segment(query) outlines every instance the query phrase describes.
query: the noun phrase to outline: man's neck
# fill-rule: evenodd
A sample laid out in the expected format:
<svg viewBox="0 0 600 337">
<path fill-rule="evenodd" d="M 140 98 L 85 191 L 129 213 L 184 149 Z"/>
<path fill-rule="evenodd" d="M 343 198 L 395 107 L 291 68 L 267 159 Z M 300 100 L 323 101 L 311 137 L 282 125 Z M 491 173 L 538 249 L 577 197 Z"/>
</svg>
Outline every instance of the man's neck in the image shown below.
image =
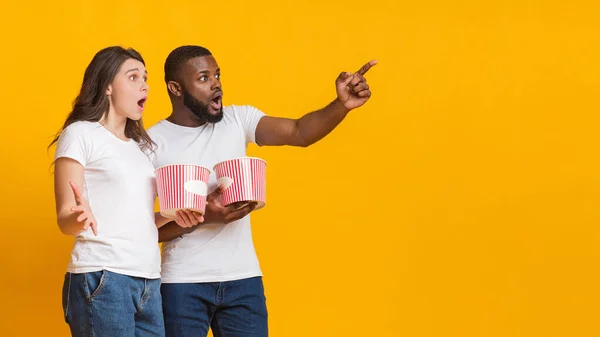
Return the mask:
<svg viewBox="0 0 600 337">
<path fill-rule="evenodd" d="M 187 127 L 199 127 L 207 123 L 205 121 L 201 121 L 196 118 L 188 109 L 182 110 L 173 109 L 172 113 L 165 119 L 174 124 Z"/>
</svg>

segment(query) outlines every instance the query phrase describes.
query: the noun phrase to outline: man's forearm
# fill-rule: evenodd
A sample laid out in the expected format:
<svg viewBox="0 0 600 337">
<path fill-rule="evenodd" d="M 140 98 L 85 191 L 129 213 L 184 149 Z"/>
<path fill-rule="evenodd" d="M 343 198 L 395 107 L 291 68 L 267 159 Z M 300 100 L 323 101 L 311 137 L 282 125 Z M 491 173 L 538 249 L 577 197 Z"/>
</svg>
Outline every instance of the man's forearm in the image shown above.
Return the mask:
<svg viewBox="0 0 600 337">
<path fill-rule="evenodd" d="M 345 118 L 349 111 L 349 110 L 344 107 L 343 103 L 336 99 L 324 108 L 307 114 L 297 120 L 297 127 L 298 137 L 302 140 L 300 145 L 305 146 L 312 145 L 326 136 Z"/>
<path fill-rule="evenodd" d="M 184 228 L 178 225 L 175 221 L 171 221 L 158 229 L 159 238 L 159 242 L 164 242 L 172 240 L 184 234 L 191 233 L 197 226 L 190 227 Z"/>
</svg>

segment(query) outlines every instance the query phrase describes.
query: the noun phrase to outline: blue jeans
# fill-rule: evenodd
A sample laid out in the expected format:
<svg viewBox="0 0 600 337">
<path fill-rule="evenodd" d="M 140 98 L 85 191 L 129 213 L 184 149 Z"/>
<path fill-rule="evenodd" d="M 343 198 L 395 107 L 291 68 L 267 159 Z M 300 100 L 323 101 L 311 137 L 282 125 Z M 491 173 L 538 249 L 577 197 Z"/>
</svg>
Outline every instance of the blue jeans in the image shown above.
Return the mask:
<svg viewBox="0 0 600 337">
<path fill-rule="evenodd" d="M 215 337 L 268 337 L 268 318 L 262 277 L 255 277 L 246 279 L 225 282 L 203 283 L 163 283 L 161 287 L 166 335 L 168 337 L 206 337 L 210 326 Z"/>
<path fill-rule="evenodd" d="M 69 325 L 73 337 L 137 337 L 148 336 L 164 337 L 164 324 L 160 291 L 161 279 L 147 279 L 128 276 L 103 270 L 102 271 L 78 274 L 66 273 L 63 288 L 63 309 L 66 321 Z"/>
</svg>

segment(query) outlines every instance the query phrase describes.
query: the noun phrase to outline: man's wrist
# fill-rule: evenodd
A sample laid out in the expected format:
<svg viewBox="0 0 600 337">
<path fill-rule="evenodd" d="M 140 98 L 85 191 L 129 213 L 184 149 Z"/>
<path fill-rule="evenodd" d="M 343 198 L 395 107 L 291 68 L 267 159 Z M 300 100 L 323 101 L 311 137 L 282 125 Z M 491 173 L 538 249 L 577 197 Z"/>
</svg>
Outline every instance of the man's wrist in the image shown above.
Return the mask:
<svg viewBox="0 0 600 337">
<path fill-rule="evenodd" d="M 345 103 L 341 101 L 339 97 L 336 97 L 336 98 L 331 104 L 335 112 L 338 112 L 345 115 L 351 111 L 351 109 L 346 108 L 344 104 Z"/>
</svg>

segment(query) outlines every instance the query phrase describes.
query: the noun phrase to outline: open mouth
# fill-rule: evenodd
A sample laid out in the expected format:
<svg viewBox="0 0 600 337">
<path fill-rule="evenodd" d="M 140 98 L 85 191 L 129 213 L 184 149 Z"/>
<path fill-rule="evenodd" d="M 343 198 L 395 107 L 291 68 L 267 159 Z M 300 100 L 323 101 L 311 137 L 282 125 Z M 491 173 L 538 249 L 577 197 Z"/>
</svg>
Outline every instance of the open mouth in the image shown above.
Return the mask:
<svg viewBox="0 0 600 337">
<path fill-rule="evenodd" d="M 222 108 L 222 96 L 223 96 L 222 92 L 217 92 L 213 97 L 210 102 L 210 105 L 213 110 L 218 111 Z"/>
<path fill-rule="evenodd" d="M 145 97 L 141 99 L 138 102 L 138 104 L 139 108 L 143 110 L 144 108 L 145 103 L 147 99 L 147 97 Z"/>
</svg>

